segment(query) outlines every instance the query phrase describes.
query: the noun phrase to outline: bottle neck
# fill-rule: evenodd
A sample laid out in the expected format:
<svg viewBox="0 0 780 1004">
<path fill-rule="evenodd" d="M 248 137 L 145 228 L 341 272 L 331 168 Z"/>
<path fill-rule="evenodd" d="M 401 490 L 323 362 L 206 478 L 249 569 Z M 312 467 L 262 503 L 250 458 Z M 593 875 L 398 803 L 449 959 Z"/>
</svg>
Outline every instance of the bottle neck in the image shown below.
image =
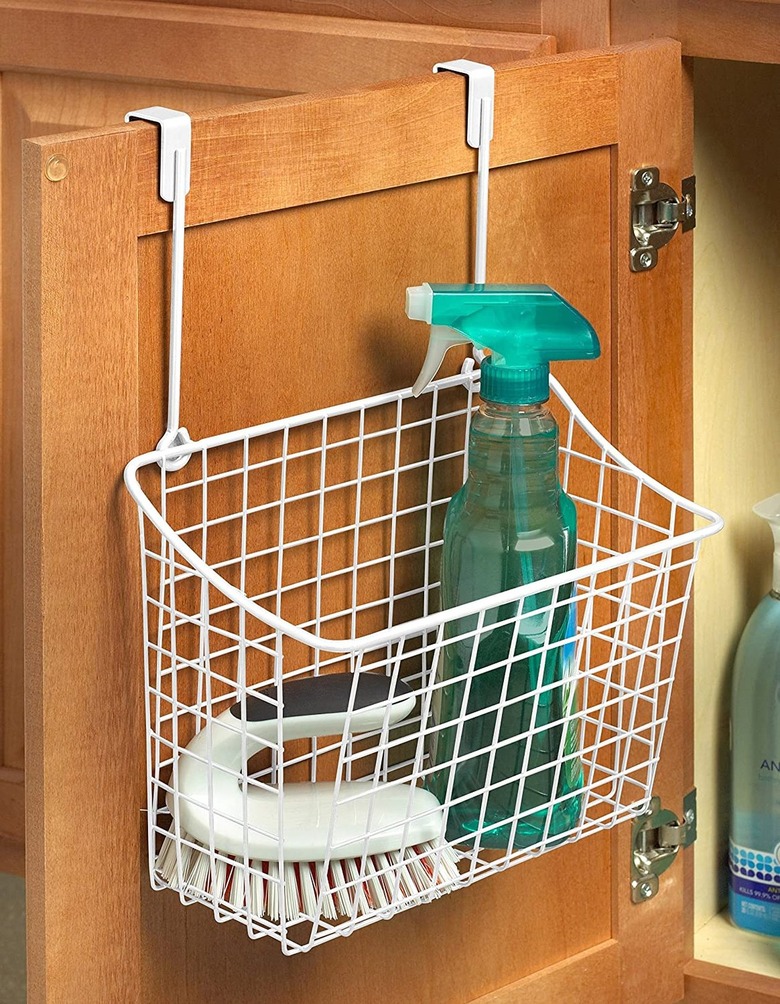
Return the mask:
<svg viewBox="0 0 780 1004">
<path fill-rule="evenodd" d="M 469 444 L 469 477 L 475 486 L 500 480 L 504 482 L 518 482 L 524 492 L 534 495 L 539 502 L 538 495 L 556 496 L 560 491 L 558 476 L 558 425 L 544 402 L 527 405 L 508 405 L 482 400 L 478 411 L 472 420 Z"/>
</svg>

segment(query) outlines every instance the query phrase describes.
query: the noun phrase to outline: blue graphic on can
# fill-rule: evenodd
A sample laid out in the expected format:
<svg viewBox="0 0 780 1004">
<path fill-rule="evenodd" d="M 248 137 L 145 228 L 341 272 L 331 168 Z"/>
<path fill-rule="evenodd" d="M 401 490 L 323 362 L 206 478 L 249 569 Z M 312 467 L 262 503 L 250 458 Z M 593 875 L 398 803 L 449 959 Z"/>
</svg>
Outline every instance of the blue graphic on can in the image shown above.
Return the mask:
<svg viewBox="0 0 780 1004">
<path fill-rule="evenodd" d="M 759 933 L 773 935 L 780 931 L 780 861 L 775 853 L 739 846 L 731 842 L 729 857 L 729 906 L 732 917 L 740 926 Z"/>
</svg>

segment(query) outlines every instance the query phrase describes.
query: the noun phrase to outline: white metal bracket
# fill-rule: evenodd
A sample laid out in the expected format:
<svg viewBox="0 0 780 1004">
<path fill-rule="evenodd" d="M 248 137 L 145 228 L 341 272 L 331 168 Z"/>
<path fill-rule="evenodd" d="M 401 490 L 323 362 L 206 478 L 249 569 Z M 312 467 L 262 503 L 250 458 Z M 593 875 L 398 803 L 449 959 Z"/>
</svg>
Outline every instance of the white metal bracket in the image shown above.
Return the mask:
<svg viewBox="0 0 780 1004">
<path fill-rule="evenodd" d="M 490 143 L 493 137 L 494 115 L 495 71 L 490 65 L 464 59 L 434 64 L 433 72 L 450 71 L 466 76 L 468 81 L 466 135 L 467 144 L 478 151 L 476 232 L 475 245 L 474 280 L 476 284 L 486 283 L 486 270 L 488 215 L 488 184 L 490 165 Z"/>
<path fill-rule="evenodd" d="M 161 106 L 152 106 L 129 112 L 125 115 L 125 122 L 140 120 L 156 124 L 160 127 L 159 194 L 164 201 L 173 203 L 170 301 L 168 397 L 168 414 L 166 431 L 156 446 L 161 450 L 192 442 L 188 431 L 179 425 L 180 413 L 184 246 L 186 196 L 190 188 L 191 160 L 191 119 L 186 113 Z M 160 465 L 168 471 L 176 471 L 185 466 L 189 458 L 189 454 L 162 460 Z"/>
<path fill-rule="evenodd" d="M 451 61 L 434 64 L 433 72 L 450 71 L 464 75 L 468 78 L 467 141 L 468 145 L 475 149 L 484 143 L 488 143 L 493 139 L 495 78 L 495 70 L 489 65 L 466 59 L 459 59 Z"/>
<path fill-rule="evenodd" d="M 490 143 L 493 137 L 494 119 L 495 72 L 492 66 L 466 59 L 460 59 L 435 64 L 432 72 L 448 71 L 467 76 L 466 140 L 469 146 L 478 149 L 477 191 L 477 204 L 475 234 L 474 284 L 484 284 L 486 280 L 487 243 L 488 229 L 488 189 L 490 165 Z M 472 356 L 480 363 L 484 357 L 484 351 L 475 347 Z M 474 367 L 468 358 L 464 363 L 463 372 L 469 372 L 465 366 Z"/>
</svg>

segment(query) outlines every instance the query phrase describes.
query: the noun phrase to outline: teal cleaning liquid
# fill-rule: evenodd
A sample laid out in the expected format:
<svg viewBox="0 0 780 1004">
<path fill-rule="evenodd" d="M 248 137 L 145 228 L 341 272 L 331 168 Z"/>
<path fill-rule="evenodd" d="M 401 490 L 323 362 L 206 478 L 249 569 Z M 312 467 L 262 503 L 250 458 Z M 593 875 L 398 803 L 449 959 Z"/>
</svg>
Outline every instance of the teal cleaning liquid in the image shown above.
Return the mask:
<svg viewBox="0 0 780 1004">
<path fill-rule="evenodd" d="M 449 504 L 443 533 L 441 594 L 443 608 L 450 609 L 572 570 L 576 559 L 576 510 L 558 480 L 558 428 L 545 403 L 549 397 L 549 361 L 556 359 L 589 359 L 599 356 L 598 338 L 589 323 L 555 291 L 546 286 L 426 285 L 407 290 L 407 315 L 432 325 L 427 356 L 414 390 L 418 395 L 436 373 L 448 348 L 468 341 L 492 353 L 481 365 L 481 406 L 471 425 L 468 453 L 468 479 Z M 575 828 L 580 815 L 582 779 L 573 672 L 574 603 L 569 588 L 542 591 L 526 600 L 487 609 L 481 626 L 477 614 L 448 621 L 435 675 L 432 700 L 427 785 L 447 809 L 447 839 L 478 837 L 481 848 L 527 847 Z"/>
<path fill-rule="evenodd" d="M 780 936 L 780 494 L 756 505 L 754 511 L 770 522 L 775 538 L 775 571 L 772 591 L 761 601 L 748 622 L 740 641 L 735 662 L 732 695 L 731 729 L 732 745 L 732 800 L 729 866 L 729 906 L 732 919 L 738 926 L 766 935 Z"/>
<path fill-rule="evenodd" d="M 487 611 L 468 687 L 467 676 L 472 661 L 477 617 L 461 618 L 448 625 L 447 638 L 467 637 L 444 646 L 439 679 L 453 681 L 435 692 L 432 717 L 438 727 L 467 715 L 458 741 L 456 725 L 432 734 L 431 759 L 443 768 L 432 775 L 429 787 L 441 802 L 453 802 L 448 819 L 448 838 L 480 830 L 483 847 L 527 846 L 574 827 L 580 815 L 580 795 L 549 804 L 582 787 L 577 722 L 569 720 L 564 737 L 562 719 L 573 712 L 576 690 L 566 684 L 572 672 L 572 637 L 575 626 L 570 587 L 559 591 L 555 606 L 550 590 L 525 601 L 521 616 L 518 603 Z M 443 605 L 448 609 L 574 568 L 576 553 L 576 509 L 558 481 L 558 429 L 545 405 L 519 407 L 483 402 L 472 424 L 469 446 L 469 478 L 450 503 L 446 518 L 441 573 Z M 533 691 L 560 681 L 538 697 L 535 717 Z M 548 642 L 546 654 L 537 651 Z"/>
</svg>

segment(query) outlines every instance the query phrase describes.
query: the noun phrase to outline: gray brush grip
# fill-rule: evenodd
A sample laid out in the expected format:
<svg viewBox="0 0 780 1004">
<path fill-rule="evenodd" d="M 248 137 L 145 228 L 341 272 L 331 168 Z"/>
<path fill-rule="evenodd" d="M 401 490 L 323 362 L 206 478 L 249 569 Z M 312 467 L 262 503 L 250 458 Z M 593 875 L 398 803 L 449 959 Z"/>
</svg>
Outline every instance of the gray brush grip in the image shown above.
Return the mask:
<svg viewBox="0 0 780 1004">
<path fill-rule="evenodd" d="M 283 718 L 312 718 L 323 715 L 347 715 L 353 691 L 355 687 L 353 712 L 372 706 L 406 704 L 414 697 L 414 691 L 403 681 L 398 680 L 393 688 L 393 680 L 383 675 L 368 672 L 359 674 L 342 673 L 290 680 L 282 688 Z M 263 689 L 269 700 L 251 696 L 246 697 L 246 715 L 242 715 L 242 706 L 240 702 L 229 708 L 233 717 L 251 722 L 275 720 L 278 714 L 278 693 L 276 685 Z M 395 715 L 391 715 L 392 720 L 397 720 Z"/>
</svg>

